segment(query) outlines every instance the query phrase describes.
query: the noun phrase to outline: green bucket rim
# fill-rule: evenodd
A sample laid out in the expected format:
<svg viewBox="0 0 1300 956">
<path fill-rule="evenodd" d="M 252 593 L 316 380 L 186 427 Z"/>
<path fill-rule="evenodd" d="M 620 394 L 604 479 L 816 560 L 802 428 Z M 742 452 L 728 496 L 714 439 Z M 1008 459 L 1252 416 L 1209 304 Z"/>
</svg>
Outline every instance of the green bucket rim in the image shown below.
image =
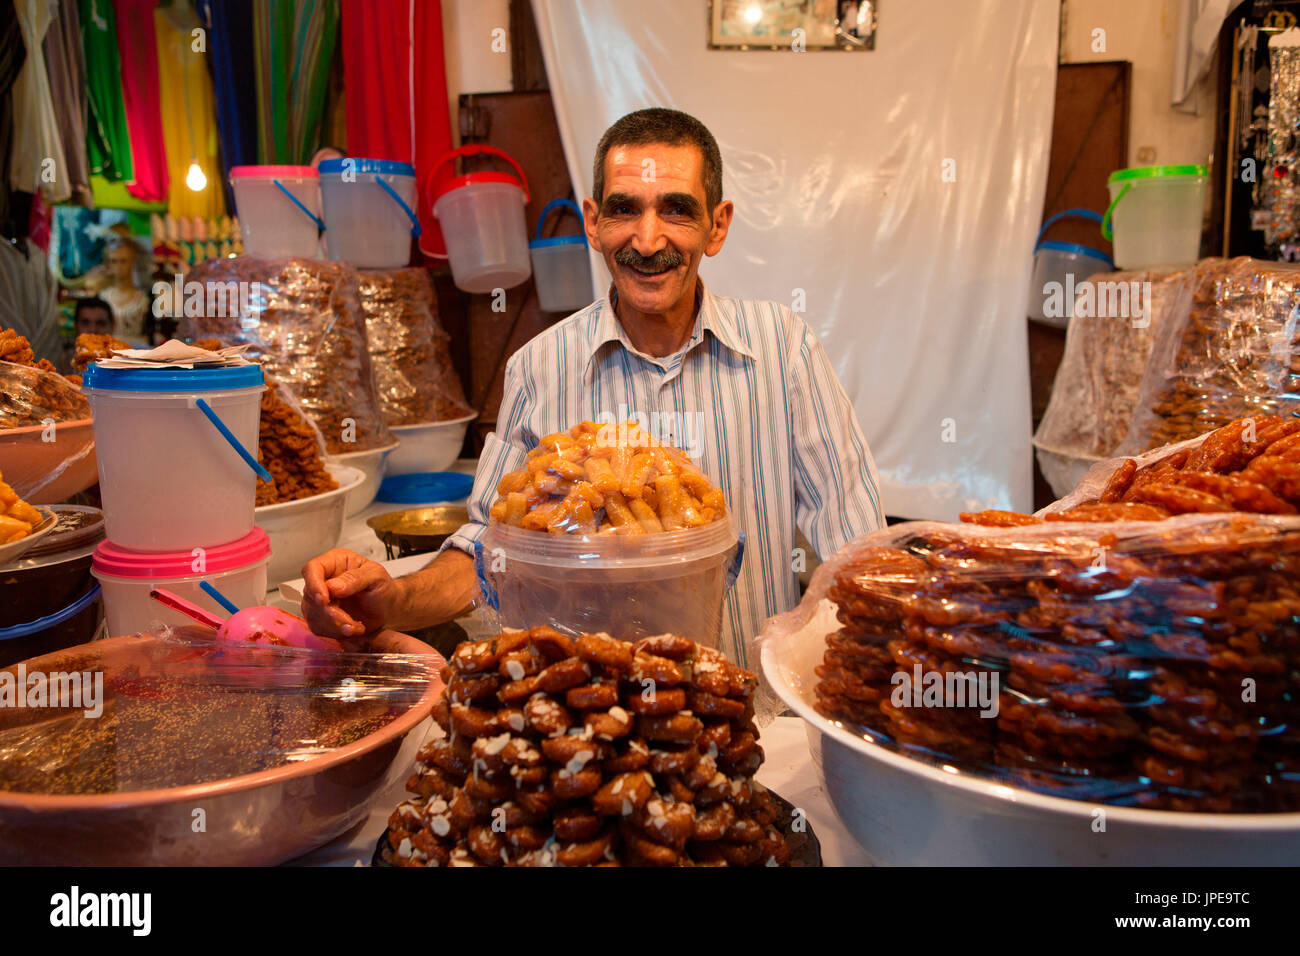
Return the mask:
<svg viewBox="0 0 1300 956">
<path fill-rule="evenodd" d="M 1192 176 L 1203 177 L 1209 176 L 1207 166 L 1192 164 L 1172 165 L 1137 167 L 1126 168 L 1114 171 L 1108 178 L 1108 183 L 1140 179 L 1164 177 L 1188 177 Z"/>
</svg>

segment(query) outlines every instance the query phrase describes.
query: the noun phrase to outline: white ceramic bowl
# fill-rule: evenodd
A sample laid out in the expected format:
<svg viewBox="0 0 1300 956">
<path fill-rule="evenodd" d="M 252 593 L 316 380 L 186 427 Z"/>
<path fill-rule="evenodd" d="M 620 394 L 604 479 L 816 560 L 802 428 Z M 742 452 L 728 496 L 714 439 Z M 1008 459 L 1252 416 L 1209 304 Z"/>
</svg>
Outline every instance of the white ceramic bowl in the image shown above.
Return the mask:
<svg viewBox="0 0 1300 956">
<path fill-rule="evenodd" d="M 477 417 L 477 412 L 463 417 L 441 422 L 401 426 L 390 426 L 390 431 L 398 437 L 399 445 L 390 455 L 387 461 L 386 475 L 395 475 L 443 471 L 455 461 L 463 443 L 468 424 Z"/>
<path fill-rule="evenodd" d="M 825 600 L 808 625 L 798 632 L 764 639 L 761 655 L 762 669 L 772 688 L 806 723 L 814 761 L 835 811 L 875 863 L 889 865 L 975 865 L 1008 866 L 1045 865 L 1238 866 L 1293 865 L 1300 853 L 1300 814 L 1220 814 L 1128 809 L 1041 795 L 961 772 L 954 767 L 934 766 L 891 751 L 818 714 L 814 708 L 815 668 L 822 660 L 825 636 L 838 627 L 831 603 Z"/>
<path fill-rule="evenodd" d="M 364 482 L 365 474 L 360 468 L 327 462 L 326 469 L 338 482 L 339 488 L 308 498 L 258 507 L 255 511 L 255 524 L 266 531 L 270 539 L 272 552 L 267 571 L 268 587 L 274 588 L 282 581 L 301 577 L 301 568 L 308 560 L 336 546 L 341 536 L 344 522 L 347 496 Z"/>
<path fill-rule="evenodd" d="M 389 456 L 400 444 L 396 441 L 381 448 L 327 456 L 325 461 L 357 468 L 364 472 L 364 481 L 346 496 L 345 517 L 351 517 L 368 507 L 375 499 L 385 473 L 386 462 Z"/>
</svg>

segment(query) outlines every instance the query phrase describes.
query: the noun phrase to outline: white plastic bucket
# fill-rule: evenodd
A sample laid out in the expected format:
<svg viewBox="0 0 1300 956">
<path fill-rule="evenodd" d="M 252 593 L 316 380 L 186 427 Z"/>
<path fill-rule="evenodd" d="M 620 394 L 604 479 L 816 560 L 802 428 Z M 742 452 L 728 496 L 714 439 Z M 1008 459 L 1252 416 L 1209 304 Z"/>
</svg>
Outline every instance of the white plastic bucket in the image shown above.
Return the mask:
<svg viewBox="0 0 1300 956">
<path fill-rule="evenodd" d="M 1080 218 L 1102 223 L 1104 216 L 1087 208 L 1070 208 L 1054 214 L 1044 222 L 1037 237 L 1027 316 L 1032 320 L 1065 328 L 1072 316 L 1076 287 L 1093 274 L 1114 269 L 1110 255 L 1090 246 L 1071 242 L 1044 240 L 1044 236 L 1052 225 L 1065 218 Z"/>
<path fill-rule="evenodd" d="M 192 549 L 158 552 L 142 552 L 120 547 L 116 542 L 104 541 L 96 548 L 90 571 L 102 586 L 104 607 L 110 636 L 122 636 L 141 632 L 160 622 L 175 626 L 193 625 L 193 621 L 181 613 L 152 600 L 149 593 L 152 588 L 163 588 L 223 618 L 231 613 L 201 588 L 205 581 L 240 609 L 265 604 L 267 585 L 267 565 L 271 555 L 271 547 L 265 531 L 254 529 L 238 541 L 207 550 L 197 557 Z"/>
<path fill-rule="evenodd" d="M 513 527 L 491 521 L 476 543 L 476 565 L 480 586 L 488 605 L 497 610 L 502 626 L 524 628 L 545 624 L 572 635 L 602 631 L 627 641 L 671 631 L 716 649 L 720 637 L 723 599 L 734 582 L 743 558 L 744 544 L 730 518 L 694 528 L 639 536 L 554 534 Z"/>
<path fill-rule="evenodd" d="M 259 365 L 214 369 L 105 369 L 92 364 L 82 380 L 91 405 L 106 534 L 117 546 L 144 551 L 168 551 L 225 544 L 246 536 L 254 526 L 255 484 L 260 468 L 249 449 L 257 449 L 263 376 Z"/>
<path fill-rule="evenodd" d="M 542 239 L 543 226 L 548 214 L 554 209 L 570 208 L 582 222 L 581 209 L 572 200 L 561 198 L 548 203 L 539 217 L 535 239 L 529 243 L 529 248 L 536 291 L 540 308 L 548 312 L 573 312 L 586 306 L 594 300 L 588 246 L 584 234 L 556 236 Z"/>
<path fill-rule="evenodd" d="M 433 197 L 432 209 L 441 229 L 454 282 L 457 287 L 472 293 L 486 293 L 515 286 L 527 279 L 531 272 L 524 209 L 529 200 L 526 178 L 517 163 L 503 151 L 488 146 L 471 145 L 448 152 L 430 172 L 430 187 L 426 192 Z M 504 158 L 514 167 L 519 177 L 497 172 L 473 172 L 452 178 L 435 191 L 432 184 L 441 166 L 456 156 L 490 154 Z"/>
<path fill-rule="evenodd" d="M 1181 165 L 1129 168 L 1113 172 L 1107 181 L 1111 202 L 1103 223 L 1103 235 L 1113 240 L 1113 258 L 1117 269 L 1128 270 L 1191 265 L 1198 261 L 1208 172 L 1203 165 Z"/>
<path fill-rule="evenodd" d="M 421 233 L 415 210 L 416 198 L 415 167 L 408 163 L 350 157 L 325 160 L 320 165 L 320 185 L 329 259 L 365 268 L 399 268 L 409 265 L 411 241 Z"/>
<path fill-rule="evenodd" d="M 230 176 L 245 254 L 268 258 L 291 257 L 315 258 L 318 254 L 319 233 L 322 228 L 319 173 L 312 166 L 239 166 L 231 169 Z"/>
</svg>

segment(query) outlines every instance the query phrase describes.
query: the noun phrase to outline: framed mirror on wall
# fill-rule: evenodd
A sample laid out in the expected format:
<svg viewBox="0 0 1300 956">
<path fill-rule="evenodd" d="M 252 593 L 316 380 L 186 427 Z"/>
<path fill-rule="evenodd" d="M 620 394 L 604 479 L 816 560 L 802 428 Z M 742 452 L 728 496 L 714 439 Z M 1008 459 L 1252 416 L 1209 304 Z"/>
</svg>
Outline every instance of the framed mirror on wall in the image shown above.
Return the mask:
<svg viewBox="0 0 1300 956">
<path fill-rule="evenodd" d="M 874 50 L 879 0 L 708 0 L 709 49 L 746 50 Z"/>
</svg>

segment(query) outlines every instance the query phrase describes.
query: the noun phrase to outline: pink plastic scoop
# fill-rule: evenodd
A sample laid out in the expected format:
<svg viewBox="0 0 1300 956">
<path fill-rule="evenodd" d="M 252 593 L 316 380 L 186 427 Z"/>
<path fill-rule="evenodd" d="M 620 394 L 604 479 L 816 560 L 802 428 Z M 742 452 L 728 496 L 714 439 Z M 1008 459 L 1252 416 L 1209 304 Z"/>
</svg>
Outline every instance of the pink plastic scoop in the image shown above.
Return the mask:
<svg viewBox="0 0 1300 956">
<path fill-rule="evenodd" d="M 150 591 L 151 598 L 166 606 L 178 611 L 202 624 L 216 629 L 218 638 L 223 640 L 242 641 L 319 650 L 342 651 L 344 647 L 335 640 L 313 634 L 303 619 L 281 609 L 268 606 L 257 606 L 240 610 L 224 621 L 197 605 L 165 589 L 155 588 Z"/>
</svg>

